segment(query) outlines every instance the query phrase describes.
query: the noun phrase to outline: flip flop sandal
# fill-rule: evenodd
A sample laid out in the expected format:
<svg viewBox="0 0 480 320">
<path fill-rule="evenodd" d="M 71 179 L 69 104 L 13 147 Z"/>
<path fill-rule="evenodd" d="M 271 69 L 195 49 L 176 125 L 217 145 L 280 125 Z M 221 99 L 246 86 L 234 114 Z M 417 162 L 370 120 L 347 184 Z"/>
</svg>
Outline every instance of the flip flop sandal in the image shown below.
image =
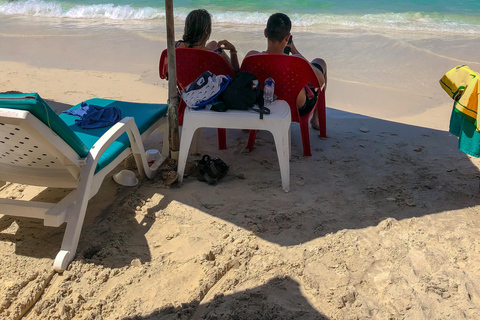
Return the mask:
<svg viewBox="0 0 480 320">
<path fill-rule="evenodd" d="M 198 180 L 206 182 L 211 185 L 215 185 L 218 181 L 218 178 L 214 176 L 208 172 L 207 172 L 202 175 L 197 177 L 198 179 Z"/>
<path fill-rule="evenodd" d="M 208 168 L 210 164 L 211 159 L 209 155 L 204 155 L 201 160 L 196 160 L 195 162 L 199 173 L 197 177 L 198 180 L 203 182 L 207 182 L 207 181 L 204 177 Z"/>
<path fill-rule="evenodd" d="M 229 167 L 221 159 L 217 158 L 211 159 L 210 155 L 204 155 L 201 160 L 195 161 L 198 172 L 197 180 L 209 183 L 211 185 L 215 185 L 219 179 L 223 178 L 227 173 Z"/>
<path fill-rule="evenodd" d="M 203 175 L 198 176 L 198 180 L 207 182 L 211 185 L 215 185 L 218 181 L 226 175 L 228 171 L 228 167 L 221 159 L 217 158 L 215 158 L 210 161 Z"/>
<path fill-rule="evenodd" d="M 210 166 L 211 158 L 209 155 L 204 155 L 201 160 L 196 161 L 200 174 L 201 175 L 205 174 L 205 173 L 209 167 Z"/>
<path fill-rule="evenodd" d="M 217 179 L 220 179 L 224 177 L 227 173 L 229 168 L 228 165 L 226 165 L 224 161 L 218 158 L 212 159 L 209 167 L 210 170 Z"/>
</svg>

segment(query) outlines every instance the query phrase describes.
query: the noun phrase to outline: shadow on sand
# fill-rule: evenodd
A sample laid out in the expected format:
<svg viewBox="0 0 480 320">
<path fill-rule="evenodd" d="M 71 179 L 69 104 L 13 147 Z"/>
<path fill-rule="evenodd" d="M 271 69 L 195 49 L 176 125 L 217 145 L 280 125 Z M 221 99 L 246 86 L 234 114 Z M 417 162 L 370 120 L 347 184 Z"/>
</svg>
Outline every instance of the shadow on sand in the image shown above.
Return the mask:
<svg viewBox="0 0 480 320">
<path fill-rule="evenodd" d="M 386 218 L 405 219 L 476 206 L 480 202 L 479 183 L 479 171 L 466 154 L 457 149 L 458 139 L 448 132 L 405 124 L 329 109 L 328 114 L 327 139 L 319 139 L 316 131 L 310 132 L 313 157 L 302 158 L 301 140 L 298 126 L 292 126 L 291 193 L 282 192 L 278 165 L 272 137 L 268 132 L 260 132 L 255 149 L 252 153 L 235 151 L 235 142 L 243 146 L 248 133 L 237 132 L 229 135 L 238 136 L 236 141 L 228 140 L 229 150 L 216 150 L 216 136 L 212 133 L 209 149 L 202 152 L 220 157 L 231 166 L 229 174 L 215 188 L 204 184 L 202 188 L 195 188 L 196 184 L 203 184 L 194 178 L 185 178 L 182 188 L 165 190 L 165 197 L 155 210 L 163 210 L 173 199 L 253 232 L 262 239 L 284 246 L 294 246 L 345 229 L 359 229 L 377 225 Z M 255 162 L 254 167 L 246 163 Z"/>
<path fill-rule="evenodd" d="M 208 214 L 253 232 L 262 239 L 283 246 L 298 245 L 344 229 L 359 229 L 377 225 L 386 218 L 404 219 L 471 207 L 479 203 L 479 170 L 467 156 L 457 149 L 457 138 L 447 132 L 328 109 L 328 139 L 319 139 L 316 131 L 310 131 L 313 157 L 302 158 L 301 141 L 298 125 L 292 126 L 291 192 L 285 194 L 281 187 L 280 174 L 272 137 L 266 132 L 259 133 L 255 151 L 249 153 L 241 151 L 249 135 L 241 130 L 228 132 L 228 150 L 217 150 L 215 130 L 206 130 L 203 152 L 222 158 L 230 167 L 229 174 L 215 186 L 210 186 L 191 177 L 185 179 L 182 187 L 158 188 L 158 181 L 143 181 L 136 189 L 117 186 L 108 175 L 101 188 L 108 188 L 113 201 L 96 196 L 90 200 L 76 258 L 114 268 L 128 265 L 134 257 L 143 262 L 151 261 L 151 255 L 145 235 L 156 220 L 155 213 L 165 209 L 173 200 L 198 209 Z M 59 248 L 63 234 L 63 228 L 46 228 L 40 220 L 3 217 L 0 221 L 0 229 L 9 228 L 14 220 L 21 226 L 14 234 L 0 233 L 0 241 L 14 241 L 17 254 L 38 257 L 54 257 Z M 137 207 L 156 194 L 163 194 L 163 199 L 138 221 L 135 217 Z M 37 197 L 45 197 L 44 192 Z"/>
<path fill-rule="evenodd" d="M 325 320 L 329 319 L 313 308 L 301 293 L 299 284 L 294 280 L 288 277 L 277 278 L 272 279 L 263 285 L 230 295 L 217 295 L 208 303 L 199 305 L 199 301 L 194 301 L 187 303 L 183 303 L 181 307 L 168 307 L 157 310 L 148 315 L 136 316 L 124 318 L 121 320 L 152 320 L 187 319 L 191 320 L 202 319 L 222 319 L 277 320 L 297 319 L 308 320 Z"/>
</svg>

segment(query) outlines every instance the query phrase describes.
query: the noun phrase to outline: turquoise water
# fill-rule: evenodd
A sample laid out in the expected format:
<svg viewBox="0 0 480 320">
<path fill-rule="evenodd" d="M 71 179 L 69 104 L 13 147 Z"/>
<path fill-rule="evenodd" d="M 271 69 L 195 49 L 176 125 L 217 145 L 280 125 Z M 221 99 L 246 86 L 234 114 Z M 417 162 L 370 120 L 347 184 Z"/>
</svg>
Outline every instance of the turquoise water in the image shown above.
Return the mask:
<svg viewBox="0 0 480 320">
<path fill-rule="evenodd" d="M 216 23 L 250 24 L 263 25 L 270 14 L 276 12 L 283 12 L 289 14 L 295 26 L 314 28 L 319 26 L 358 27 L 380 29 L 421 31 L 476 34 L 480 33 L 480 0 L 406 0 L 402 1 L 368 0 L 281 0 L 269 1 L 247 0 L 173 0 L 176 20 L 181 22 L 190 10 L 202 7 L 210 11 Z M 165 18 L 164 1 L 142 0 L 102 0 L 44 1 L 40 0 L 14 1 L 0 0 L 0 20 L 2 15 L 41 16 L 46 17 L 84 19 L 107 19 L 119 22 L 123 20 L 153 21 Z"/>
</svg>

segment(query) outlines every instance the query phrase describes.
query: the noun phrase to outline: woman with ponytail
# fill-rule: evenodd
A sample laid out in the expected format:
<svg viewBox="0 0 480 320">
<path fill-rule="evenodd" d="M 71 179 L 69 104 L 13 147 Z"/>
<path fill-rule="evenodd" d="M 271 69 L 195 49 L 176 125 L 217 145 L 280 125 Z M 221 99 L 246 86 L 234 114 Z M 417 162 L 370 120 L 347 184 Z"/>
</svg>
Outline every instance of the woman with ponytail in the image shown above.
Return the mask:
<svg viewBox="0 0 480 320">
<path fill-rule="evenodd" d="M 235 46 L 226 40 L 218 41 L 211 41 L 207 43 L 211 34 L 211 16 L 209 12 L 203 9 L 198 9 L 190 12 L 187 16 L 185 22 L 184 34 L 181 40 L 176 42 L 176 47 L 193 48 L 214 51 L 221 55 L 229 64 L 236 74 L 239 70 L 239 63 Z M 227 55 L 226 51 L 229 51 L 230 55 Z"/>
</svg>

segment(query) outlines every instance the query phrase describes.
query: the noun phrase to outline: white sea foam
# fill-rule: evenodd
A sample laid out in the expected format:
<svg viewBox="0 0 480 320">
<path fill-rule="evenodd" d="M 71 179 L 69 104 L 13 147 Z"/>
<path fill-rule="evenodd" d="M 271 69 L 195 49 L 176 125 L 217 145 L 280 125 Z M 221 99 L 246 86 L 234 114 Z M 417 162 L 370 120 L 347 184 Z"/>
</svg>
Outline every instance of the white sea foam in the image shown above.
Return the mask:
<svg viewBox="0 0 480 320">
<path fill-rule="evenodd" d="M 30 15 L 37 16 L 58 17 L 62 16 L 64 12 L 61 5 L 57 3 L 53 2 L 38 1 L 34 0 L 23 2 L 10 2 L 0 5 L 0 12 L 4 14 L 11 15 Z"/>
<path fill-rule="evenodd" d="M 293 25 L 314 28 L 320 26 L 327 26 L 357 28 L 367 28 L 414 31 L 430 31 L 452 33 L 480 33 L 480 17 L 450 16 L 438 14 L 430 14 L 415 12 L 406 13 L 392 13 L 357 15 L 339 15 L 322 13 L 312 14 L 290 14 Z M 165 12 L 164 8 L 145 7 L 141 8 L 136 8 L 129 5 L 100 4 L 90 5 L 77 5 L 69 7 L 56 2 L 37 0 L 29 0 L 25 1 L 14 1 L 0 4 L 0 14 L 11 15 L 26 15 L 65 18 L 86 19 L 137 20 L 152 20 L 165 18 Z M 210 9 L 214 22 L 243 25 L 252 24 L 264 25 L 270 14 L 265 12 L 225 11 Z M 182 21 L 191 9 L 178 7 L 174 9 L 176 21 Z"/>
<path fill-rule="evenodd" d="M 102 18 L 120 20 L 128 20 L 132 19 L 141 20 L 148 20 L 165 17 L 165 11 L 160 9 L 156 9 L 149 7 L 135 9 L 128 5 L 116 6 L 112 4 L 78 5 L 69 8 L 63 7 L 60 3 L 35 0 L 26 0 L 28 1 L 10 2 L 0 5 L 0 13 L 8 15 L 27 15 L 53 17 L 84 18 Z"/>
</svg>

